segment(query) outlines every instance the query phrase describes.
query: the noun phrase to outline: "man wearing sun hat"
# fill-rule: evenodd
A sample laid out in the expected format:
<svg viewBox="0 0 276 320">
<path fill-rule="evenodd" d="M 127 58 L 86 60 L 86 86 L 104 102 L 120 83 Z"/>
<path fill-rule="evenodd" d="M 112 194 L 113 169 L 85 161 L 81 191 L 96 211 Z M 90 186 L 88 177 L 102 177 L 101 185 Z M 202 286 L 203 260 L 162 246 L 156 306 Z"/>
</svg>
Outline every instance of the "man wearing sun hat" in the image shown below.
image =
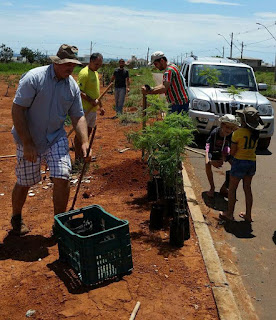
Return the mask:
<svg viewBox="0 0 276 320">
<path fill-rule="evenodd" d="M 170 105 L 170 112 L 175 112 L 179 113 L 183 111 L 187 112 L 189 105 L 189 99 L 184 79 L 180 72 L 175 64 L 169 63 L 165 55 L 162 51 L 155 51 L 151 56 L 151 60 L 150 64 L 155 66 L 159 71 L 164 70 L 163 79 L 163 83 L 153 88 L 146 88 L 144 85 L 142 88 L 142 93 L 146 95 L 149 94 L 163 94 L 165 93 L 167 100 Z"/>
<path fill-rule="evenodd" d="M 63 44 L 59 49 L 56 56 L 50 56 L 53 64 L 32 69 L 21 77 L 13 102 L 12 110 L 13 126 L 12 132 L 14 137 L 17 149 L 17 162 L 16 171 L 17 181 L 12 192 L 12 202 L 13 212 L 11 222 L 14 234 L 21 235 L 28 233 L 29 229 L 22 220 L 22 209 L 27 197 L 29 188 L 41 180 L 40 170 L 42 161 L 46 161 L 50 172 L 50 176 L 54 184 L 53 192 L 54 214 L 66 211 L 70 191 L 69 177 L 71 170 L 68 142 L 64 128 L 65 118 L 69 115 L 76 132 L 81 142 L 84 157 L 89 147 L 86 120 L 83 112 L 79 87 L 71 75 L 75 66 L 81 64 L 77 57 L 78 49 L 74 46 Z"/>
</svg>

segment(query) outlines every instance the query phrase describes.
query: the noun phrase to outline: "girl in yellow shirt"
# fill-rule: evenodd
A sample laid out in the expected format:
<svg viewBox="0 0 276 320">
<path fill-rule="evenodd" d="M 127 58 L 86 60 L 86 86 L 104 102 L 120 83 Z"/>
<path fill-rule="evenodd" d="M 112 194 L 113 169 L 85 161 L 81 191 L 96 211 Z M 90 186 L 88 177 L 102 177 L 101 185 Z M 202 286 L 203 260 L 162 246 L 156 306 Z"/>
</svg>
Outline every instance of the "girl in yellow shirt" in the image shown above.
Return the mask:
<svg viewBox="0 0 276 320">
<path fill-rule="evenodd" d="M 246 208 L 246 212 L 239 215 L 243 219 L 248 222 L 252 222 L 251 212 L 253 201 L 251 186 L 252 179 L 256 171 L 256 151 L 259 135 L 259 131 L 263 129 L 264 125 L 256 109 L 252 107 L 247 107 L 243 110 L 236 110 L 237 114 L 240 118 L 241 122 L 241 127 L 233 133 L 232 137 L 230 154 L 234 157 L 231 168 L 228 198 L 228 211 L 219 214 L 220 219 L 227 221 L 234 220 L 234 212 L 236 200 L 236 193 L 240 180 L 243 179 L 243 187 L 245 194 Z"/>
</svg>

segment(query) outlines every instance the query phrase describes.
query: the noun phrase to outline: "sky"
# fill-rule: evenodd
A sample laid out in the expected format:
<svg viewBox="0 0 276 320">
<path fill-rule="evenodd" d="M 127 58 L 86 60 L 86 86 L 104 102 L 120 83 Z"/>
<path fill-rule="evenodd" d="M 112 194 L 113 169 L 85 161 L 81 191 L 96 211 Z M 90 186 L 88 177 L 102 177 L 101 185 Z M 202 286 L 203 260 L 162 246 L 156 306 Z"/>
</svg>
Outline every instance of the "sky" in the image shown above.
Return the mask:
<svg viewBox="0 0 276 320">
<path fill-rule="evenodd" d="M 88 55 L 92 52 L 101 52 L 105 58 L 120 58 L 129 59 L 133 54 L 138 58 L 146 58 L 148 50 L 150 54 L 158 50 L 163 51 L 170 61 L 180 61 L 192 53 L 198 56 L 213 56 L 220 55 L 230 56 L 231 35 L 233 32 L 233 57 L 240 57 L 243 44 L 243 57 L 258 58 L 269 64 L 275 63 L 276 47 L 276 0 L 270 0 L 165 0 L 77 0 L 62 1 L 54 0 L 41 1 L 33 0 L 0 0 L 0 42 L 12 48 L 15 53 L 19 53 L 22 47 L 27 47 L 33 50 L 37 50 L 48 55 L 55 55 L 60 45 L 65 43 L 77 46 L 79 50 L 79 56 Z"/>
</svg>

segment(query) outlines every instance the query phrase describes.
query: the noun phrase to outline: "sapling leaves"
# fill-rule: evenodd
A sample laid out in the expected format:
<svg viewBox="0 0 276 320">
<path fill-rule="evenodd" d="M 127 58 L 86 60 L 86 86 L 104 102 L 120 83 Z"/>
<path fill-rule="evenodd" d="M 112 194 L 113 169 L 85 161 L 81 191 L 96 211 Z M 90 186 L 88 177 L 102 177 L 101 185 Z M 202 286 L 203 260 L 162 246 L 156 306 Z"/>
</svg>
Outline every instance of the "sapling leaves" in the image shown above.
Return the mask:
<svg viewBox="0 0 276 320">
<path fill-rule="evenodd" d="M 241 93 L 246 90 L 239 88 L 234 87 L 236 86 L 231 85 L 231 86 L 227 88 L 227 92 L 234 101 L 235 99 L 235 97 L 242 98 Z"/>
<path fill-rule="evenodd" d="M 144 150 L 146 159 L 148 163 L 150 174 L 158 170 L 161 176 L 163 177 L 167 184 L 173 186 L 175 182 L 176 173 L 179 169 L 179 165 L 183 160 L 185 147 L 193 142 L 194 137 L 193 133 L 195 129 L 194 123 L 186 113 L 180 114 L 173 113 L 166 116 L 163 121 L 156 121 L 139 132 L 132 132 L 128 134 L 128 138 L 136 149 Z"/>
</svg>

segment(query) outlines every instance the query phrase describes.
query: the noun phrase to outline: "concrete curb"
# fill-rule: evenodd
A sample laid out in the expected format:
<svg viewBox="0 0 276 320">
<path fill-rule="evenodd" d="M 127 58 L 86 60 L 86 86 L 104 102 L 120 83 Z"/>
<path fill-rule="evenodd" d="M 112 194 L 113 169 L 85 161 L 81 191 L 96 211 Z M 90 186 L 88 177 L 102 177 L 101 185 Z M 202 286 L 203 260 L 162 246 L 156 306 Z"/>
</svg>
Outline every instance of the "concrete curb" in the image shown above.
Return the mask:
<svg viewBox="0 0 276 320">
<path fill-rule="evenodd" d="M 183 176 L 184 186 L 191 215 L 201 251 L 207 271 L 210 281 L 212 284 L 212 290 L 217 307 L 220 320 L 240 320 L 242 319 L 231 289 L 229 285 L 216 250 L 208 227 L 204 219 L 200 208 L 198 204 L 190 181 L 184 165 L 183 166 L 182 174 Z"/>
</svg>

